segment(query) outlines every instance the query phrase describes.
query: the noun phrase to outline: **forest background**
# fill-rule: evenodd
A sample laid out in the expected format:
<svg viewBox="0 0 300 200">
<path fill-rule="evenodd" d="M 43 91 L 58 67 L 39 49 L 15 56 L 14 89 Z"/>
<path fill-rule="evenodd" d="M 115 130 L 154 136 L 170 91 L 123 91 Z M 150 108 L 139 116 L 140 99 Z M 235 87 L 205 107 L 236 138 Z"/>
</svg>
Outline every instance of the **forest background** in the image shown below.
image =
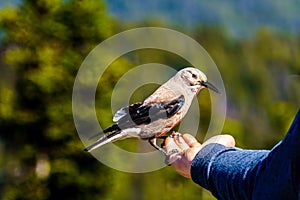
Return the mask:
<svg viewBox="0 0 300 200">
<path fill-rule="evenodd" d="M 300 104 L 300 25 L 299 2 L 295 0 L 285 1 L 209 1 L 150 1 L 146 3 L 141 1 L 61 0 L 24 0 L 1 3 L 0 20 L 0 199 L 169 199 L 215 199 L 208 191 L 177 174 L 171 166 L 157 171 L 141 174 L 134 174 L 117 171 L 102 164 L 89 154 L 83 152 L 83 146 L 76 131 L 72 114 L 72 93 L 74 81 L 80 65 L 91 50 L 104 40 L 122 31 L 139 27 L 151 26 L 171 28 L 188 35 L 198 41 L 208 52 L 220 70 L 225 86 L 227 98 L 227 115 L 222 133 L 228 133 L 235 137 L 237 146 L 249 149 L 270 149 L 284 136 Z M 188 63 L 175 55 L 161 51 L 148 49 L 134 52 L 130 56 L 117 59 L 107 71 L 103 80 L 106 84 L 106 88 L 99 88 L 96 98 L 96 107 L 99 123 L 107 128 L 111 123 L 110 97 L 113 87 L 120 77 L 129 70 L 139 65 L 152 62 L 166 64 L 178 70 Z M 202 141 L 208 128 L 210 116 L 210 101 L 200 101 L 201 116 L 197 138 Z M 141 100 L 153 91 L 156 85 L 150 85 L 136 90 L 131 101 Z M 136 141 L 129 140 L 117 142 L 117 146 L 134 151 Z M 209 99 L 209 91 L 203 91 L 198 98 Z"/>
</svg>

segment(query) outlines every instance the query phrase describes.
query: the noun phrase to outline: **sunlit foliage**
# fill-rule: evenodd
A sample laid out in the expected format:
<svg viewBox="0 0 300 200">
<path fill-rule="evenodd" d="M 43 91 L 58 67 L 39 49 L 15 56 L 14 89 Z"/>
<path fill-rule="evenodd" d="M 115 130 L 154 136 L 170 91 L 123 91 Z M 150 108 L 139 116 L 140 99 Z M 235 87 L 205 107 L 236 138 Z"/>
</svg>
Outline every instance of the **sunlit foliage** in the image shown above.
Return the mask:
<svg viewBox="0 0 300 200">
<path fill-rule="evenodd" d="M 92 49 L 102 41 L 125 28 L 119 22 L 111 20 L 106 12 L 105 5 L 99 0 L 37 0 L 25 0 L 19 7 L 0 9 L 1 62 L 0 87 L 0 197 L 4 199 L 177 199 L 214 199 L 208 192 L 192 182 L 180 176 L 172 168 L 167 167 L 158 171 L 144 174 L 130 174 L 116 171 L 103 165 L 90 155 L 83 152 L 83 146 L 76 132 L 72 116 L 72 92 L 75 76 L 83 60 Z M 300 103 L 300 38 L 275 34 L 263 28 L 252 38 L 235 40 L 226 34 L 226 30 L 217 27 L 199 26 L 188 32 L 206 49 L 218 66 L 224 81 L 228 100 L 227 117 L 223 131 L 234 136 L 238 146 L 246 148 L 270 148 L 284 136 Z M 189 63 L 167 52 L 151 50 L 136 51 L 118 59 L 111 65 L 101 80 L 105 87 L 98 88 L 96 99 L 96 109 L 100 123 L 104 126 L 110 126 L 112 114 L 110 107 L 111 92 L 119 77 L 131 68 L 144 63 L 155 62 L 169 65 L 177 69 Z M 200 103 L 202 113 L 198 138 L 202 139 L 209 122 L 210 113 L 210 100 Z M 155 89 L 156 85 L 147 87 L 147 92 L 138 89 L 131 100 L 140 100 Z M 122 147 L 135 143 L 130 140 L 117 143 Z M 209 99 L 208 92 L 203 92 L 200 98 Z M 153 25 L 150 19 L 146 25 Z M 160 21 L 158 26 L 165 26 Z"/>
</svg>

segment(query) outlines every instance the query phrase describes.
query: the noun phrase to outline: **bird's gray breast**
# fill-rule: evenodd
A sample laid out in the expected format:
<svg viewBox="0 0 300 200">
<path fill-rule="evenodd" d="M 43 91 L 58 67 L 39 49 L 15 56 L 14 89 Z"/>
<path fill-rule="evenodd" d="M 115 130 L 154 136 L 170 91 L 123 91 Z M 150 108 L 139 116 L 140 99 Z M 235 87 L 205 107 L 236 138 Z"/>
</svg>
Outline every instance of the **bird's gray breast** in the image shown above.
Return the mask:
<svg viewBox="0 0 300 200">
<path fill-rule="evenodd" d="M 148 139 L 153 137 L 160 133 L 164 132 L 164 131 L 166 127 L 167 119 L 160 119 L 155 121 L 154 121 L 149 124 L 140 126 L 141 130 L 139 134 L 140 138 L 143 139 Z"/>
</svg>

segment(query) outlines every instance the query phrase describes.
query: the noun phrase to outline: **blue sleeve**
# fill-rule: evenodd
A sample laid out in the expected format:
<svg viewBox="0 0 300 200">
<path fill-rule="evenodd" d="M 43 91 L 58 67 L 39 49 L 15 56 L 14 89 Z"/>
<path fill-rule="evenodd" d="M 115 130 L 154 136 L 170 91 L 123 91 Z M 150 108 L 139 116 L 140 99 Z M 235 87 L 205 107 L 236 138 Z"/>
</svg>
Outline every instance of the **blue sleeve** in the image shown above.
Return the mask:
<svg viewBox="0 0 300 200">
<path fill-rule="evenodd" d="M 280 142 L 270 151 L 264 150 L 244 150 L 236 148 L 228 148 L 219 144 L 209 144 L 199 151 L 192 163 L 191 170 L 191 174 L 193 181 L 212 192 L 213 195 L 219 199 L 226 199 L 230 200 L 239 199 L 254 199 L 258 200 L 263 199 L 300 199 L 300 113 L 299 111 L 290 129 L 284 139 Z"/>
<path fill-rule="evenodd" d="M 192 162 L 191 173 L 193 181 L 212 192 L 213 195 L 219 199 L 226 199 L 230 200 L 239 199 L 248 199 L 251 195 L 251 187 L 246 187 L 254 184 L 254 177 L 252 176 L 260 163 L 268 156 L 269 151 L 265 151 L 243 150 L 235 148 L 226 148 L 225 146 L 218 144 L 209 144 L 200 151 Z"/>
</svg>

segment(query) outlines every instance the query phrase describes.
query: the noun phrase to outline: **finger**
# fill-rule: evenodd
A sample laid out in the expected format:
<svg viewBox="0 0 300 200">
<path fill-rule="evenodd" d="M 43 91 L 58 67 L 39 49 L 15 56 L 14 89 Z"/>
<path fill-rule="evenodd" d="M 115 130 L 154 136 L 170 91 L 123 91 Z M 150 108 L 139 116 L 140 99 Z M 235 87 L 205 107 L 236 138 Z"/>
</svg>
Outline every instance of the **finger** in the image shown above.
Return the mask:
<svg viewBox="0 0 300 200">
<path fill-rule="evenodd" d="M 180 148 L 176 143 L 174 139 L 174 138 L 167 137 L 165 141 L 165 145 L 166 149 L 168 155 L 175 153 L 177 151 L 178 153 L 181 149 Z"/>
<path fill-rule="evenodd" d="M 178 153 L 172 153 L 169 155 L 168 156 L 168 164 L 171 165 L 179 159 L 183 158 L 182 157 L 182 153 L 176 152 Z"/>
<path fill-rule="evenodd" d="M 218 136 L 214 136 L 203 143 L 203 147 L 204 146 L 210 143 L 218 143 L 223 145 L 227 147 L 234 147 L 235 145 L 235 141 L 233 137 L 229 135 L 216 135 Z"/>
<path fill-rule="evenodd" d="M 194 136 L 193 136 L 189 134 L 185 134 L 184 133 L 183 138 L 186 144 L 190 147 L 196 147 L 201 145 Z"/>
<path fill-rule="evenodd" d="M 183 138 L 181 134 L 179 137 L 174 137 L 174 141 L 176 144 L 181 150 L 181 151 L 185 150 L 189 148 L 189 146 Z"/>
<path fill-rule="evenodd" d="M 167 137 L 165 141 L 165 145 L 167 153 L 167 160 L 169 165 L 173 164 L 175 161 L 181 157 L 180 153 L 181 151 L 180 147 L 176 144 L 175 139 L 170 137 Z"/>
<path fill-rule="evenodd" d="M 229 135 L 221 135 L 223 136 L 224 146 L 229 147 L 234 147 L 235 145 L 235 138 L 234 140 L 233 136 Z"/>
<path fill-rule="evenodd" d="M 170 143 L 174 142 L 172 140 L 174 139 L 170 137 L 168 137 L 164 140 L 164 144 L 167 150 L 167 148 L 169 148 Z"/>
</svg>

